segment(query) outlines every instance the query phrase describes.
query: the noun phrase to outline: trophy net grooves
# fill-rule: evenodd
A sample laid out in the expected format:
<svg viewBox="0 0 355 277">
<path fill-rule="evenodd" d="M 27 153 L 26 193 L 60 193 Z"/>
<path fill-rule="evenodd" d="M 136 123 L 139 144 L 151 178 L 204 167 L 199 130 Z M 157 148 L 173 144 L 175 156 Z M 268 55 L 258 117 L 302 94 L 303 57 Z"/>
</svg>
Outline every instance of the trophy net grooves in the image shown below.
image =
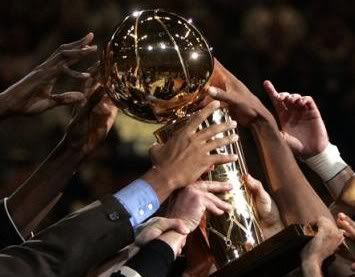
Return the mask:
<svg viewBox="0 0 355 277">
<path fill-rule="evenodd" d="M 248 174 L 244 159 L 240 142 L 227 145 L 214 150 L 211 154 L 238 154 L 238 161 L 215 166 L 215 168 L 202 176 L 202 180 L 229 182 L 232 186 L 231 192 L 216 195 L 233 206 L 233 208 L 231 212 L 218 216 L 207 214 L 207 233 L 210 247 L 216 261 L 217 267 L 220 268 L 239 257 L 262 242 L 261 230 L 254 212 L 254 206 L 251 198 L 242 181 L 242 175 Z M 178 130 L 185 125 L 187 118 L 183 119 L 161 128 L 155 134 L 159 142 L 165 142 Z M 199 128 L 201 130 L 215 124 L 219 124 L 230 121 L 230 118 L 227 109 L 217 109 L 209 118 L 203 122 Z M 235 128 L 233 130 L 217 134 L 214 138 L 222 138 L 236 133 Z"/>
</svg>

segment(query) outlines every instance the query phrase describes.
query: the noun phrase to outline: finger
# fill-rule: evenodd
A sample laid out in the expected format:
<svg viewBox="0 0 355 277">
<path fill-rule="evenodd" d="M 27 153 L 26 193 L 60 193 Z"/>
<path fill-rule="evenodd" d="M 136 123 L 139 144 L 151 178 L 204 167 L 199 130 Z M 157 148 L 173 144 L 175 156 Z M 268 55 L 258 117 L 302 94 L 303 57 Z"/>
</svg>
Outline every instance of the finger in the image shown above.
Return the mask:
<svg viewBox="0 0 355 277">
<path fill-rule="evenodd" d="M 280 94 L 279 92 L 278 99 L 277 100 L 282 102 L 283 101 L 288 97 L 290 96 L 290 93 L 286 92 L 281 92 Z"/>
<path fill-rule="evenodd" d="M 295 106 L 296 106 L 300 109 L 304 109 L 305 107 L 304 103 L 303 105 L 303 99 L 305 98 L 302 97 L 298 99 L 295 101 Z"/>
<path fill-rule="evenodd" d="M 79 40 L 66 44 L 62 44 L 64 45 L 60 46 L 64 49 L 80 48 L 91 43 L 94 37 L 94 34 L 91 32 Z"/>
<path fill-rule="evenodd" d="M 286 105 L 290 105 L 294 106 L 296 101 L 300 99 L 301 99 L 301 95 L 297 94 L 293 94 L 289 95 L 288 97 L 286 97 L 284 101 Z"/>
<path fill-rule="evenodd" d="M 250 175 L 249 174 L 244 177 L 244 178 L 248 188 L 253 191 L 261 191 L 259 190 L 263 189 L 263 187 L 260 181 L 254 178 Z"/>
<path fill-rule="evenodd" d="M 214 136 L 220 133 L 222 133 L 232 129 L 236 128 L 237 124 L 237 122 L 235 121 L 229 121 L 231 122 L 227 122 L 220 124 L 215 124 L 211 126 L 208 128 L 203 129 L 200 131 L 195 135 L 196 139 L 199 139 L 203 141 L 206 141 L 210 139 Z"/>
<path fill-rule="evenodd" d="M 189 133 L 195 133 L 198 127 L 216 110 L 220 107 L 220 102 L 216 101 L 212 101 L 214 102 L 209 103 L 206 107 L 201 110 L 194 115 L 192 117 L 186 128 L 186 131 Z"/>
<path fill-rule="evenodd" d="M 337 226 L 343 230 L 345 231 L 345 236 L 350 237 L 348 238 L 354 239 L 355 237 L 355 231 L 353 227 L 350 223 L 344 220 L 338 219 L 337 220 Z"/>
<path fill-rule="evenodd" d="M 62 71 L 66 74 L 76 79 L 86 79 L 91 77 L 90 73 L 86 72 L 80 72 L 70 69 L 66 64 L 62 66 Z"/>
<path fill-rule="evenodd" d="M 265 204 L 270 203 L 271 203 L 271 198 L 269 194 L 267 193 L 262 184 L 260 181 L 254 178 L 250 175 L 249 174 L 245 177 L 245 181 L 246 187 L 250 190 L 256 200 L 257 198 L 259 202 L 260 201 Z"/>
<path fill-rule="evenodd" d="M 51 56 L 46 62 L 41 65 L 44 66 L 49 70 L 52 70 L 54 73 L 61 69 L 64 64 L 71 65 L 77 62 L 83 57 L 93 53 L 97 51 L 97 47 L 96 45 L 94 46 L 90 46 L 86 48 L 80 49 L 61 50 Z"/>
<path fill-rule="evenodd" d="M 310 96 L 306 96 L 304 97 L 305 101 L 305 105 L 306 105 L 308 109 L 312 110 L 316 110 L 318 109 L 313 98 Z"/>
<path fill-rule="evenodd" d="M 209 152 L 213 150 L 223 146 L 232 144 L 238 141 L 239 138 L 238 135 L 234 134 L 233 135 L 222 138 L 214 139 L 207 143 L 206 144 L 203 148 L 207 151 L 205 152 Z"/>
<path fill-rule="evenodd" d="M 208 92 L 211 97 L 216 100 L 222 101 L 227 103 L 234 102 L 234 94 L 230 93 L 227 93 L 226 91 L 216 87 L 211 86 L 208 88 Z"/>
<path fill-rule="evenodd" d="M 104 94 L 103 90 L 98 89 L 95 93 L 91 95 L 86 104 L 82 106 L 78 113 L 73 121 L 78 122 L 80 122 L 82 119 L 87 117 L 88 115 L 101 100 L 103 98 Z"/>
<path fill-rule="evenodd" d="M 95 44 L 94 46 L 90 46 L 80 49 L 75 49 L 63 50 L 59 52 L 59 56 L 60 54 L 62 57 L 74 59 L 75 58 L 80 58 L 84 56 L 86 56 L 93 53 L 97 51 L 97 47 Z"/>
<path fill-rule="evenodd" d="M 96 62 L 87 69 L 87 72 L 89 72 L 91 76 L 95 76 L 98 73 L 100 65 L 100 61 L 98 61 Z"/>
<path fill-rule="evenodd" d="M 51 100 L 53 100 L 56 105 L 64 105 L 82 102 L 83 101 L 85 100 L 85 95 L 84 97 L 83 93 L 75 91 L 71 91 L 73 92 L 67 92 L 58 94 L 54 94 L 50 96 Z"/>
<path fill-rule="evenodd" d="M 341 212 L 341 213 L 338 214 L 338 218 L 347 222 L 351 226 L 354 228 L 355 228 L 355 223 L 350 217 L 345 214 Z"/>
<path fill-rule="evenodd" d="M 225 212 L 228 212 L 232 210 L 232 206 L 228 203 L 222 200 L 218 197 L 215 195 L 211 193 L 206 193 L 205 197 L 210 201 L 219 209 Z"/>
<path fill-rule="evenodd" d="M 209 158 L 210 164 L 216 165 L 228 163 L 234 162 L 238 160 L 238 155 L 230 155 L 216 154 L 212 154 L 214 155 L 210 155 Z"/>
<path fill-rule="evenodd" d="M 198 188 L 202 188 L 205 192 L 206 191 L 213 193 L 220 193 L 229 191 L 232 187 L 230 183 L 226 182 L 208 181 L 203 181 L 196 183 L 196 184 Z"/>
<path fill-rule="evenodd" d="M 304 145 L 298 139 L 293 136 L 289 135 L 287 132 L 281 131 L 281 133 L 284 139 L 287 143 L 291 149 L 294 154 L 299 155 L 302 151 L 304 147 Z"/>
<path fill-rule="evenodd" d="M 263 86 L 265 91 L 268 95 L 270 99 L 274 106 L 278 105 L 278 98 L 279 94 L 275 88 L 271 81 L 267 80 L 263 82 Z"/>
<path fill-rule="evenodd" d="M 212 213 L 216 215 L 221 215 L 225 212 L 223 210 L 218 208 L 212 201 L 205 199 L 205 206 L 207 211 Z"/>
<path fill-rule="evenodd" d="M 169 230 L 174 230 L 181 234 L 185 235 L 189 233 L 190 231 L 190 229 L 185 225 L 183 221 L 179 219 L 169 218 L 160 218 L 160 219 L 157 223 L 159 227 L 159 228 L 162 232 L 163 233 Z"/>
</svg>

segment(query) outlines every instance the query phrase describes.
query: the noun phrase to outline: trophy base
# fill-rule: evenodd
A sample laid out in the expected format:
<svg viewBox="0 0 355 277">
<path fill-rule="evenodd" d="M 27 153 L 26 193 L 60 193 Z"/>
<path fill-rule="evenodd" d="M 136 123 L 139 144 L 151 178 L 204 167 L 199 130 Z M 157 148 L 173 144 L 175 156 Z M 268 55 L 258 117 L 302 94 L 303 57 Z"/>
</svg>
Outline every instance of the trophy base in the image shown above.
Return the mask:
<svg viewBox="0 0 355 277">
<path fill-rule="evenodd" d="M 295 224 L 289 226 L 284 230 L 265 241 L 249 252 L 245 253 L 241 257 L 225 266 L 214 273 L 209 277 L 230 277 L 228 276 L 249 277 L 255 276 L 262 277 L 273 277 L 282 276 L 290 272 L 300 265 L 300 252 L 304 246 L 304 245 L 313 237 L 305 234 L 302 225 Z"/>
</svg>

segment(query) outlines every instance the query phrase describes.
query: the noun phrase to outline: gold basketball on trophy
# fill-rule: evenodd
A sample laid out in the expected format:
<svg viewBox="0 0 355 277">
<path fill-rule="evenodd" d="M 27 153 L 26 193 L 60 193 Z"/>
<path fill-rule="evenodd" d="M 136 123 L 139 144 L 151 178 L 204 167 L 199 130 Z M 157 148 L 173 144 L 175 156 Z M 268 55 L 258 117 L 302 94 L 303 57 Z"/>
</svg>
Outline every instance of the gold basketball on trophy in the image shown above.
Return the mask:
<svg viewBox="0 0 355 277">
<path fill-rule="evenodd" d="M 134 13 L 126 18 L 115 31 L 105 52 L 104 65 L 104 83 L 110 96 L 121 108 L 125 113 L 142 121 L 155 123 L 159 122 L 163 123 L 178 117 L 182 117 L 194 111 L 199 101 L 203 98 L 202 90 L 212 73 L 213 67 L 213 59 L 206 41 L 197 29 L 185 19 L 175 14 L 157 10 L 149 10 Z"/>
<path fill-rule="evenodd" d="M 213 70 L 213 58 L 211 54 L 209 45 L 201 34 L 191 22 L 175 14 L 159 10 L 149 10 L 136 12 L 126 18 L 119 26 L 110 40 L 101 60 L 101 70 L 102 84 L 115 103 L 127 114 L 141 121 L 167 124 L 155 133 L 159 142 L 164 142 L 172 136 L 176 130 L 188 120 L 190 114 L 196 111 L 205 94 L 203 89 L 208 82 Z M 245 188 L 241 176 L 247 174 L 246 167 L 240 143 L 234 143 L 215 150 L 218 154 L 237 154 L 240 159 L 236 162 L 216 166 L 204 178 L 208 180 L 231 182 L 233 189 L 229 193 L 219 196 L 230 203 L 234 208 L 229 214 L 219 216 L 208 215 L 207 228 L 209 243 L 218 265 L 220 267 L 234 260 L 253 248 L 261 242 L 261 233 L 254 214 L 252 200 Z M 219 124 L 230 120 L 227 109 L 218 109 L 199 128 L 205 128 L 213 124 Z M 215 137 L 221 138 L 237 131 L 232 130 L 227 132 L 219 134 Z"/>
</svg>

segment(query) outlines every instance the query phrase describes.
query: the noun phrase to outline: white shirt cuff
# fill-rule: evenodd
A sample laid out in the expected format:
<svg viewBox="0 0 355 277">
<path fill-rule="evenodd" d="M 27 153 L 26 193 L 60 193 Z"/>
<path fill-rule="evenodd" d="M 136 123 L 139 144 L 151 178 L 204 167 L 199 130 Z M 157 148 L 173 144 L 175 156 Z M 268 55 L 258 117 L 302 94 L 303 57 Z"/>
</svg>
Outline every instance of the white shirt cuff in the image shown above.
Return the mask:
<svg viewBox="0 0 355 277">
<path fill-rule="evenodd" d="M 23 242 L 25 242 L 25 239 L 24 238 L 18 229 L 11 216 L 8 210 L 7 203 L 8 198 L 4 198 L 4 205 L 6 213 L 13 227 Z"/>
<path fill-rule="evenodd" d="M 333 144 L 329 143 L 327 147 L 320 153 L 312 157 L 307 159 L 304 161 L 313 171 L 319 175 L 324 182 L 326 182 L 330 180 L 337 175 L 340 171 L 344 169 L 347 165 L 343 159 L 341 158 L 340 153 L 337 147 Z"/>
</svg>

